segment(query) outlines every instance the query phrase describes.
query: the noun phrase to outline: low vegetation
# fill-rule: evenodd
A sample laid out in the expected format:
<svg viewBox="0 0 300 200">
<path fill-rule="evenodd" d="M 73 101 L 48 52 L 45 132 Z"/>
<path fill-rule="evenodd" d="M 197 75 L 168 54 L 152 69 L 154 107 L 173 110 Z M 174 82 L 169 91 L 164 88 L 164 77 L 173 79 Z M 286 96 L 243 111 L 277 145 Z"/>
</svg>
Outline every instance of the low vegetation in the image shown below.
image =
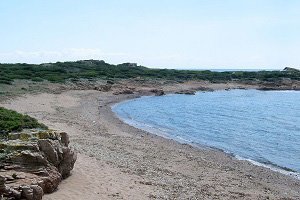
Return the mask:
<svg viewBox="0 0 300 200">
<path fill-rule="evenodd" d="M 39 82 L 46 80 L 53 82 L 63 83 L 67 80 L 76 81 L 83 78 L 86 79 L 105 79 L 103 80 L 118 79 L 138 78 L 149 79 L 162 79 L 179 81 L 196 80 L 206 80 L 214 82 L 237 81 L 267 81 L 272 82 L 286 78 L 293 80 L 300 80 L 300 71 L 290 68 L 286 68 L 286 70 L 278 71 L 264 71 L 254 72 L 240 71 L 218 72 L 207 70 L 197 71 L 199 70 L 185 70 L 163 69 L 152 69 L 130 63 L 126 63 L 118 65 L 113 65 L 103 62 L 105 61 L 89 60 L 82 60 L 84 61 L 68 62 L 60 62 L 36 65 L 32 64 L 0 64 L 0 84 L 10 84 L 17 79 L 24 79 Z"/>
<path fill-rule="evenodd" d="M 15 131 L 21 131 L 22 129 L 29 128 L 36 128 L 47 129 L 47 127 L 43 124 L 40 123 L 35 119 L 27 115 L 25 115 L 18 113 L 15 111 L 6 109 L 2 107 L 0 107 L 0 134 L 4 135 L 10 132 Z"/>
</svg>

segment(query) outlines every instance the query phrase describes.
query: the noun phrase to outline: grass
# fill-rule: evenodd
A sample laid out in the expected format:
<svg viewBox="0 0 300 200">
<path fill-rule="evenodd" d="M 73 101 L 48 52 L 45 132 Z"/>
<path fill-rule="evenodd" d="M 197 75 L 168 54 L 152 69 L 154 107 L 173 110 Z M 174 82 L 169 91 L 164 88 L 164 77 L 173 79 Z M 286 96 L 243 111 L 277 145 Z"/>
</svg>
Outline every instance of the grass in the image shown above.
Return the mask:
<svg viewBox="0 0 300 200">
<path fill-rule="evenodd" d="M 40 123 L 35 119 L 27 115 L 25 115 L 18 113 L 15 111 L 6 109 L 2 107 L 0 107 L 0 134 L 6 134 L 13 131 L 21 131 L 22 129 L 29 128 L 34 128 L 49 129 L 45 125 Z"/>
</svg>

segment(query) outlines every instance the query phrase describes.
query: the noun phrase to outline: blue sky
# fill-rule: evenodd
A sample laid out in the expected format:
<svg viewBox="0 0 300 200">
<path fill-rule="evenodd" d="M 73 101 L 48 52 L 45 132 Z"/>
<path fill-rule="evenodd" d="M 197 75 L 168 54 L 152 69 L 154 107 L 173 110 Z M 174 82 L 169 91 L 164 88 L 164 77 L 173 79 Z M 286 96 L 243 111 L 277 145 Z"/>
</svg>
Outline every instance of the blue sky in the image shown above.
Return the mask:
<svg viewBox="0 0 300 200">
<path fill-rule="evenodd" d="M 86 59 L 102 59 L 111 63 L 136 62 L 144 66 L 166 68 L 240 68 L 255 68 L 280 69 L 287 66 L 299 68 L 300 64 L 300 0 L 294 0 L 148 0 L 43 0 L 2 0 L 0 4 L 0 62 L 11 63 L 21 62 L 36 63 Z"/>
</svg>

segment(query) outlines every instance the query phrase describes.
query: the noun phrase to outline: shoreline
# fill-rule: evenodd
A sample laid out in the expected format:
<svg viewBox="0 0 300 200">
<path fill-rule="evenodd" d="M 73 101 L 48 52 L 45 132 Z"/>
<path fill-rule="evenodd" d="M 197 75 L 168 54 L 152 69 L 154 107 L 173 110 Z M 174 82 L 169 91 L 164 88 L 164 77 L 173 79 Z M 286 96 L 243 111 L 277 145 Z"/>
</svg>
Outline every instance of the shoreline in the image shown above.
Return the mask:
<svg viewBox="0 0 300 200">
<path fill-rule="evenodd" d="M 87 90 L 75 90 L 54 94 L 44 93 L 40 94 L 23 96 L 1 104 L 5 107 L 16 110 L 22 113 L 26 113 L 54 129 L 62 130 L 69 133 L 72 145 L 79 153 L 77 162 L 71 176 L 63 181 L 56 192 L 44 196 L 45 200 L 64 199 L 84 199 L 88 200 L 97 199 L 198 199 L 264 199 L 268 198 L 275 199 L 289 198 L 290 199 L 300 199 L 300 181 L 288 176 L 252 164 L 247 161 L 240 161 L 220 151 L 209 149 L 201 149 L 158 136 L 136 128 L 122 122 L 111 109 L 111 105 L 126 100 L 139 97 L 145 93 L 115 95 L 111 92 L 103 92 Z M 166 92 L 171 92 L 179 88 L 164 88 Z"/>
<path fill-rule="evenodd" d="M 137 125 L 141 123 L 132 119 L 129 121 L 126 119 L 118 115 L 118 113 L 113 110 L 114 108 L 120 104 L 126 103 L 130 101 L 132 101 L 136 99 L 141 98 L 153 97 L 155 95 L 151 95 L 149 96 L 139 96 L 131 98 L 126 99 L 118 102 L 113 103 L 110 107 L 116 118 L 120 120 L 124 123 L 135 128 L 166 139 L 172 140 L 181 144 L 186 145 L 190 145 L 195 148 L 216 150 L 221 152 L 232 157 L 232 158 L 243 161 L 247 161 L 257 166 L 261 166 L 276 172 L 289 176 L 298 180 L 300 180 L 300 172 L 287 168 L 286 167 L 277 165 L 273 163 L 264 163 L 251 159 L 245 158 L 232 152 L 227 152 L 224 150 L 213 146 L 196 143 L 182 139 L 176 139 L 175 137 L 169 136 L 169 134 L 164 131 L 159 129 L 159 128 L 152 127 L 148 129 L 146 127 L 142 129 L 142 125 Z M 165 95 L 188 95 L 186 94 L 169 93 Z M 211 92 L 220 91 L 229 91 L 224 89 L 223 89 L 213 91 Z M 255 90 L 262 91 L 266 92 L 264 90 L 252 89 Z M 232 89 L 235 90 L 246 90 L 244 89 Z M 292 91 L 290 90 L 279 90 L 282 91 Z M 197 93 L 200 92 L 204 92 L 202 91 L 197 91 Z M 294 91 L 299 91 L 297 90 L 291 90 Z M 273 91 L 275 90 L 270 90 Z"/>
</svg>

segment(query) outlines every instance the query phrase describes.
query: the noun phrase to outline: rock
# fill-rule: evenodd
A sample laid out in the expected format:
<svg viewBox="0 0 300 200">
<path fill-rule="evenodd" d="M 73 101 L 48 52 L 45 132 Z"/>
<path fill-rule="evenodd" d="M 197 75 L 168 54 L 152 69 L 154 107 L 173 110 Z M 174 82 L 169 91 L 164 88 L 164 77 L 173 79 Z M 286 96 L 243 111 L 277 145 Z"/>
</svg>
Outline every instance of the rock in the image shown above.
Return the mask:
<svg viewBox="0 0 300 200">
<path fill-rule="evenodd" d="M 57 188 L 62 179 L 62 177 L 60 173 L 58 172 L 56 168 L 51 168 L 53 169 L 48 169 L 49 171 L 49 176 L 47 177 L 42 177 L 42 183 L 41 181 L 38 185 L 43 189 L 44 193 L 50 193 L 54 192 Z"/>
<path fill-rule="evenodd" d="M 124 64 L 120 64 L 117 66 L 124 67 L 132 67 L 133 68 L 138 66 L 137 63 L 122 63 Z"/>
<path fill-rule="evenodd" d="M 2 193 L 3 195 L 6 191 L 6 185 L 5 187 L 6 178 L 2 176 L 0 176 L 0 197 Z"/>
<path fill-rule="evenodd" d="M 62 179 L 70 175 L 70 171 L 73 169 L 77 156 L 73 149 L 69 147 L 70 140 L 68 134 L 64 132 L 60 133 L 51 130 L 49 131 L 44 131 L 32 130 L 25 133 L 10 133 L 8 139 L 1 139 L 0 144 L 2 152 L 5 152 L 5 156 L 1 156 L 0 197 L 2 196 L 8 199 L 24 199 L 41 200 L 44 193 L 50 193 L 56 190 Z M 11 174 L 16 174 L 23 178 L 13 178 Z M 7 178 L 12 179 L 9 182 Z"/>
<path fill-rule="evenodd" d="M 31 166 L 29 165 L 40 166 L 47 165 L 48 163 L 46 159 L 40 153 L 29 151 L 31 150 L 27 150 L 23 151 L 19 152 L 21 153 L 9 155 L 9 159 L 12 163 L 20 165 L 22 165 Z"/>
<path fill-rule="evenodd" d="M 0 200 L 1 198 L 1 197 L 5 197 L 6 200 L 6 198 L 11 199 L 21 199 L 21 192 L 17 190 L 13 189 L 15 188 L 10 188 L 4 185 L 6 184 L 1 181 L 4 184 L 1 184 L 1 188 L 2 187 L 0 191 Z"/>
<path fill-rule="evenodd" d="M 134 94 L 134 90 L 136 89 L 133 88 L 124 88 L 126 89 L 122 89 L 117 91 L 113 93 L 114 95 L 127 94 Z"/>
<path fill-rule="evenodd" d="M 283 70 L 283 71 L 292 72 L 299 72 L 300 70 L 295 68 L 287 67 L 286 66 Z"/>
<path fill-rule="evenodd" d="M 34 195 L 33 197 L 34 193 L 33 195 L 33 190 L 34 189 L 30 188 L 30 186 L 22 186 L 20 187 L 22 192 L 21 195 L 21 197 L 26 199 L 27 200 L 34 200 Z"/>
<path fill-rule="evenodd" d="M 10 191 L 11 191 L 11 195 L 16 199 L 21 199 L 21 192 L 17 190 L 11 188 Z"/>
<path fill-rule="evenodd" d="M 58 166 L 59 162 L 57 151 L 53 148 L 55 148 L 51 141 L 52 140 L 47 139 L 43 139 L 38 141 L 38 145 L 40 149 L 45 155 L 48 161 L 51 162 L 54 166 Z"/>
<path fill-rule="evenodd" d="M 44 194 L 43 190 L 40 186 L 36 185 L 31 185 L 30 187 L 33 191 L 33 200 L 41 200 Z"/>
<path fill-rule="evenodd" d="M 195 95 L 196 91 L 197 90 L 181 90 L 174 93 L 177 94 L 182 94 L 191 95 Z"/>
<path fill-rule="evenodd" d="M 62 159 L 58 167 L 58 170 L 64 179 L 70 175 L 70 171 L 72 170 L 75 163 L 77 159 L 77 155 L 72 149 L 65 147 L 61 149 L 63 153 L 62 155 Z"/>
<path fill-rule="evenodd" d="M 149 91 L 155 94 L 155 96 L 161 96 L 165 95 L 165 92 L 161 89 L 153 89 Z"/>
<path fill-rule="evenodd" d="M 107 80 L 107 84 L 114 85 L 112 84 L 116 84 L 111 80 Z"/>
<path fill-rule="evenodd" d="M 61 138 L 61 142 L 66 146 L 70 145 L 68 144 L 70 143 L 68 134 L 64 132 L 61 132 L 60 134 Z"/>
<path fill-rule="evenodd" d="M 103 85 L 94 87 L 94 90 L 105 92 L 107 92 L 111 90 L 112 86 L 112 84 L 105 84 L 107 85 Z"/>
<path fill-rule="evenodd" d="M 193 89 L 196 91 L 202 91 L 213 92 L 214 90 L 214 89 L 206 87 L 203 87 L 201 86 Z"/>
</svg>

